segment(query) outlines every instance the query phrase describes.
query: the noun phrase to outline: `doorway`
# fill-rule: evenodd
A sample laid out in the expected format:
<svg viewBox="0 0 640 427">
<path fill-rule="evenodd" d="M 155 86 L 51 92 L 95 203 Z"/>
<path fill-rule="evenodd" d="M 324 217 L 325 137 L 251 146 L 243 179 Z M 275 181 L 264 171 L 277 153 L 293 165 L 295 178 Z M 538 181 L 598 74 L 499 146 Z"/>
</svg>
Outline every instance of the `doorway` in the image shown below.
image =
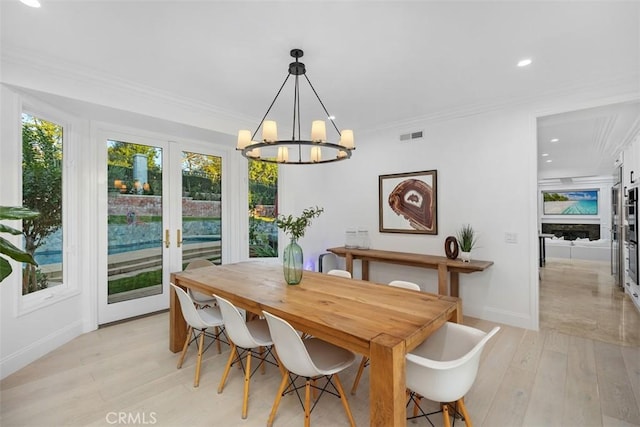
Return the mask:
<svg viewBox="0 0 640 427">
<path fill-rule="evenodd" d="M 103 202 L 104 228 L 100 233 L 99 249 L 98 323 L 103 324 L 166 309 L 169 303 L 170 272 L 181 271 L 189 260 L 204 258 L 218 264 L 222 261 L 222 235 L 223 221 L 222 174 L 223 154 L 201 144 L 162 141 L 158 139 L 110 132 L 104 134 L 100 140 L 105 145 L 104 172 L 106 177 Z"/>
</svg>

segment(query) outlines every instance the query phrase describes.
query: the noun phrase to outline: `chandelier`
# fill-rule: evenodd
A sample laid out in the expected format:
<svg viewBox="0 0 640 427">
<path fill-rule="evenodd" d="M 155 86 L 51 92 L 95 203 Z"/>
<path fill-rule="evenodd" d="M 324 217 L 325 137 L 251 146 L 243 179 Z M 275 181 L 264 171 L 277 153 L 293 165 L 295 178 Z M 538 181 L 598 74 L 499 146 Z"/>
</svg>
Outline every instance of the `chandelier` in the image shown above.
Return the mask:
<svg viewBox="0 0 640 427">
<path fill-rule="evenodd" d="M 237 148 L 245 158 L 272 163 L 295 164 L 313 164 L 333 162 L 348 159 L 355 148 L 353 130 L 339 130 L 334 121 L 334 117 L 330 115 L 306 74 L 305 64 L 297 60 L 304 55 L 302 49 L 291 49 L 290 54 L 296 61 L 290 63 L 287 76 L 253 134 L 248 130 L 240 130 L 238 134 Z M 328 142 L 326 134 L 326 124 L 324 120 L 316 120 L 312 122 L 310 139 L 302 139 L 300 129 L 300 99 L 299 76 L 304 76 L 327 116 L 339 138 L 338 142 Z M 294 88 L 293 121 L 290 139 L 279 139 L 276 121 L 266 119 L 287 82 L 292 75 L 294 76 Z M 259 142 L 255 140 L 256 135 L 262 127 L 262 136 Z"/>
</svg>

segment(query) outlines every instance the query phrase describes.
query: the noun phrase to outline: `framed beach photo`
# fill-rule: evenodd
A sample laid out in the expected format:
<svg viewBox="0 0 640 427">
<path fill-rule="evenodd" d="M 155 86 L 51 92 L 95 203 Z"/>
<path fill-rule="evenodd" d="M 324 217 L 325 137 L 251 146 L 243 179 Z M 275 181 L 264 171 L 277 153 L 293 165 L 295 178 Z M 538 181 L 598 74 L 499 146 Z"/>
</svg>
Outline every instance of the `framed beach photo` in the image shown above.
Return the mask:
<svg viewBox="0 0 640 427">
<path fill-rule="evenodd" d="M 573 190 L 569 191 L 543 191 L 543 215 L 598 215 L 598 190 Z"/>
<path fill-rule="evenodd" d="M 437 170 L 432 170 L 416 172 L 379 175 L 379 232 L 422 234 L 437 234 Z"/>
</svg>

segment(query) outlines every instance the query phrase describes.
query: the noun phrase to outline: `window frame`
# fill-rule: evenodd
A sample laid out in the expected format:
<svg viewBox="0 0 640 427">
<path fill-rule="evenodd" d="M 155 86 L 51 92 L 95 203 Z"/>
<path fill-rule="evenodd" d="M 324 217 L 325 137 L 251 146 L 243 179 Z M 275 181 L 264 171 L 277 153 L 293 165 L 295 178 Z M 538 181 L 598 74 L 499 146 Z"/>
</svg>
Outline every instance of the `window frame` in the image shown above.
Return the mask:
<svg viewBox="0 0 640 427">
<path fill-rule="evenodd" d="M 24 315 L 80 294 L 78 275 L 79 266 L 78 262 L 77 243 L 79 217 L 78 212 L 78 191 L 74 183 L 78 182 L 77 163 L 80 141 L 78 120 L 67 114 L 57 108 L 30 98 L 26 96 L 22 96 L 17 118 L 19 140 L 17 140 L 19 161 L 18 175 L 16 180 L 20 199 L 22 205 L 22 181 L 23 175 L 22 160 L 23 156 L 22 147 L 22 114 L 27 114 L 56 124 L 63 128 L 62 144 L 63 148 L 62 169 L 62 233 L 63 237 L 62 252 L 62 283 L 53 287 L 35 291 L 23 296 L 21 287 L 18 293 L 16 311 L 18 316 Z M 22 234 L 17 239 L 17 245 L 22 248 Z M 18 263 L 20 269 L 23 263 Z M 19 223 L 19 230 L 23 226 Z"/>
</svg>

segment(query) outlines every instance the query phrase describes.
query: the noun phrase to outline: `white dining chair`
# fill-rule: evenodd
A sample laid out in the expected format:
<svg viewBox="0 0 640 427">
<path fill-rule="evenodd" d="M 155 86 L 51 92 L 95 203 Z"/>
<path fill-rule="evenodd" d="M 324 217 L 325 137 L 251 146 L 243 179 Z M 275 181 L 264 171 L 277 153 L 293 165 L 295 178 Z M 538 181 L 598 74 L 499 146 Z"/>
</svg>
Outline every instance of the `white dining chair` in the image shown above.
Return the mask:
<svg viewBox="0 0 640 427">
<path fill-rule="evenodd" d="M 205 307 L 215 305 L 216 299 L 210 295 L 188 288 L 188 292 L 197 307 Z M 204 267 L 215 266 L 215 264 L 209 260 L 205 259 L 195 259 L 185 266 L 185 271 Z"/>
<path fill-rule="evenodd" d="M 222 393 L 224 387 L 231 368 L 235 363 L 240 363 L 244 376 L 244 386 L 242 412 L 242 419 L 247 419 L 250 379 L 259 367 L 264 375 L 266 362 L 278 366 L 273 355 L 271 360 L 266 359 L 271 355 L 271 348 L 273 344 L 269 331 L 268 325 L 265 319 L 256 319 L 245 322 L 245 315 L 229 301 L 214 294 L 220 309 L 225 326 L 225 330 L 231 349 L 225 369 L 218 388 L 218 393 Z M 255 357 L 258 363 L 252 370 L 252 362 Z"/>
<path fill-rule="evenodd" d="M 465 407 L 463 398 L 475 381 L 478 371 L 481 353 L 486 343 L 499 331 L 500 327 L 495 327 L 488 333 L 475 328 L 455 323 L 447 322 L 414 350 L 406 355 L 406 385 L 410 392 L 410 398 L 415 404 L 413 417 L 408 418 L 427 417 L 432 414 L 442 412 L 445 426 L 450 426 L 450 409 L 453 409 L 453 415 L 460 415 L 468 427 L 473 425 Z M 440 411 L 425 413 L 419 405 L 420 398 L 425 398 L 440 403 L 441 407 Z"/>
<path fill-rule="evenodd" d="M 327 274 L 336 276 L 348 278 L 352 278 L 352 276 L 350 272 L 346 270 L 336 269 L 332 269 L 327 272 Z"/>
<path fill-rule="evenodd" d="M 368 356 L 362 356 L 361 362 L 358 369 L 353 385 L 352 384 L 351 394 L 355 396 L 362 375 L 366 366 L 368 366 L 369 360 Z M 413 282 L 406 281 L 400 280 L 393 280 L 387 285 L 394 287 L 418 291 L 422 291 L 419 285 Z"/>
<path fill-rule="evenodd" d="M 195 376 L 194 381 L 194 387 L 198 387 L 199 383 L 202 355 L 210 345 L 204 348 L 204 341 L 205 335 L 211 336 L 216 343 L 218 353 L 221 353 L 220 342 L 220 336 L 224 333 L 223 328 L 224 325 L 221 313 L 218 307 L 213 307 L 197 308 L 191 298 L 185 290 L 171 283 L 171 286 L 177 294 L 183 316 L 188 326 L 188 328 L 182 352 L 177 365 L 178 370 L 182 367 L 189 345 L 194 341 L 198 341 L 198 351 Z M 214 328 L 214 334 L 207 334 L 206 330 L 210 328 Z"/>
<path fill-rule="evenodd" d="M 348 419 L 351 426 L 356 426 L 338 374 L 338 373 L 352 365 L 355 360 L 355 353 L 314 337 L 303 340 L 295 329 L 286 321 L 270 313 L 262 311 L 268 323 L 271 336 L 277 351 L 278 359 L 284 369 L 281 383 L 266 426 L 272 426 L 282 396 L 294 391 L 303 402 L 298 390 L 303 386 L 296 386 L 295 381 L 300 377 L 305 377 L 304 394 L 305 427 L 310 426 L 311 401 L 311 389 L 320 390 L 320 395 L 316 398 L 313 408 L 325 391 L 340 397 Z M 322 387 L 316 386 L 316 379 L 326 377 L 327 383 Z M 335 392 L 326 389 L 331 385 Z"/>
</svg>

